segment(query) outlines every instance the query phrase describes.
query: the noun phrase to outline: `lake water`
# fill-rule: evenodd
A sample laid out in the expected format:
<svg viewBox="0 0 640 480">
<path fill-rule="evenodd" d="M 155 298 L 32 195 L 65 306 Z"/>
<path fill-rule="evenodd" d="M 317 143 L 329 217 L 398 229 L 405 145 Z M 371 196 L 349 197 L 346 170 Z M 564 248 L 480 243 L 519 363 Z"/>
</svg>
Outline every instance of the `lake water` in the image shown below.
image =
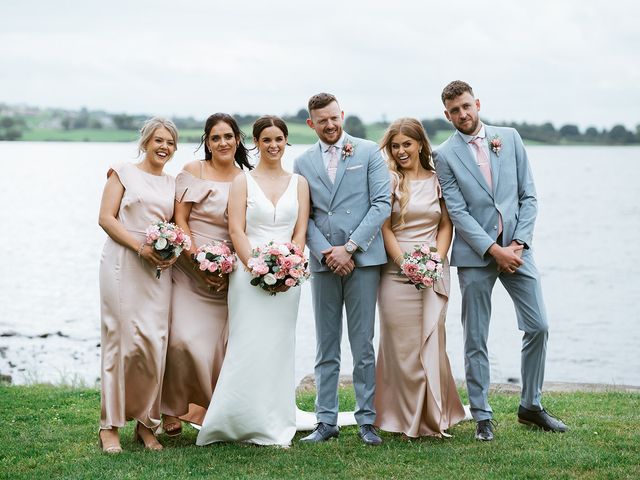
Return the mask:
<svg viewBox="0 0 640 480">
<path fill-rule="evenodd" d="M 42 381 L 93 384 L 99 376 L 99 350 L 100 332 L 98 276 L 99 258 L 106 236 L 97 224 L 98 207 L 109 164 L 134 160 L 135 145 L 127 143 L 56 143 L 0 142 L 0 223 L 5 229 L 4 251 L 0 268 L 0 373 L 11 375 L 14 383 Z M 539 213 L 533 244 L 541 274 L 550 324 L 546 380 L 640 385 L 640 247 L 640 147 L 551 147 L 541 146 L 528 149 L 539 197 Z M 493 294 L 494 305 L 489 344 L 494 383 L 520 378 L 520 337 L 512 305 L 503 287 L 498 283 Z M 303 287 L 297 331 L 296 379 L 314 371 L 315 341 L 309 284 Z M 448 349 L 455 378 L 464 378 L 459 288 L 454 268 L 448 322 Z M 186 162 L 198 157 L 192 144 L 183 144 L 166 170 L 175 175 Z M 343 371 L 348 374 L 352 365 L 347 341 L 343 339 Z M 306 146 L 288 147 L 284 162 L 289 165 Z"/>
</svg>

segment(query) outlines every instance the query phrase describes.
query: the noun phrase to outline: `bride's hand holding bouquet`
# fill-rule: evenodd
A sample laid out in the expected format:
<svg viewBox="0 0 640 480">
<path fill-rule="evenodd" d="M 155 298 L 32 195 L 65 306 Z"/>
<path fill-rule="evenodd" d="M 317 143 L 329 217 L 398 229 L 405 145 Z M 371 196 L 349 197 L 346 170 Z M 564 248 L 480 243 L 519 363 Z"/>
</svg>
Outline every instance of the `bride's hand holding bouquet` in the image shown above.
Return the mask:
<svg viewBox="0 0 640 480">
<path fill-rule="evenodd" d="M 310 275 L 308 263 L 303 251 L 295 244 L 290 242 L 279 244 L 272 241 L 263 246 L 253 249 L 247 263 L 247 268 L 253 277 L 250 281 L 251 285 L 259 287 L 273 295 L 286 291 L 290 288 L 301 285 Z"/>
</svg>

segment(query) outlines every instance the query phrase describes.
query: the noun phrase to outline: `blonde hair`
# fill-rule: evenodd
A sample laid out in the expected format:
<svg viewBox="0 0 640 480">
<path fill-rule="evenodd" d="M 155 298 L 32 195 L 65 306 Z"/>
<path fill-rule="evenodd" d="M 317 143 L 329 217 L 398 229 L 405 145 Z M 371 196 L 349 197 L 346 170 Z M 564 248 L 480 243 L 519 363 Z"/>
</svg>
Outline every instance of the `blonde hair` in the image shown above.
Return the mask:
<svg viewBox="0 0 640 480">
<path fill-rule="evenodd" d="M 140 137 L 138 143 L 138 156 L 144 153 L 147 144 L 157 129 L 162 127 L 168 130 L 174 141 L 176 150 L 177 150 L 178 138 L 178 130 L 174 123 L 170 120 L 160 117 L 154 117 L 146 120 L 140 130 Z"/>
<path fill-rule="evenodd" d="M 393 137 L 399 134 L 403 134 L 416 141 L 420 147 L 419 154 L 419 160 L 422 167 L 428 171 L 435 171 L 432 161 L 432 151 L 428 137 L 420 121 L 414 118 L 405 117 L 396 120 L 388 127 L 380 143 L 381 149 L 385 152 L 387 159 L 387 164 L 390 171 L 395 173 L 399 179 L 399 186 L 400 221 L 394 227 L 403 227 L 405 222 L 404 218 L 408 207 L 410 192 L 409 184 L 402 169 L 398 167 L 397 163 L 394 159 L 392 154 L 391 145 Z"/>
</svg>

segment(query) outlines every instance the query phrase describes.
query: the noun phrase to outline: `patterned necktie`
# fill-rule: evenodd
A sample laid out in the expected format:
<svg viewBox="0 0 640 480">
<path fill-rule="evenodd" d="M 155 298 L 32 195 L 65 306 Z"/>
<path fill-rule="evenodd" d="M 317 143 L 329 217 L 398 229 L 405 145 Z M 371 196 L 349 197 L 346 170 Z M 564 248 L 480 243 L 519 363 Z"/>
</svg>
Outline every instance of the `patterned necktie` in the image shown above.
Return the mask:
<svg viewBox="0 0 640 480">
<path fill-rule="evenodd" d="M 489 160 L 487 153 L 483 147 L 483 139 L 479 137 L 475 137 L 470 143 L 476 148 L 474 148 L 476 155 L 476 162 L 488 185 L 490 190 L 493 191 L 492 181 L 492 177 Z"/>
<path fill-rule="evenodd" d="M 327 152 L 329 156 L 329 160 L 327 166 L 327 173 L 332 183 L 335 182 L 336 175 L 338 164 L 337 146 L 332 145 L 328 147 Z"/>
<path fill-rule="evenodd" d="M 483 147 L 484 138 L 476 137 L 470 142 L 473 146 L 476 154 L 476 162 L 487 183 L 489 190 L 493 192 L 492 176 L 489 159 L 487 152 Z M 503 225 L 501 215 L 499 214 L 498 236 L 502 233 Z"/>
</svg>

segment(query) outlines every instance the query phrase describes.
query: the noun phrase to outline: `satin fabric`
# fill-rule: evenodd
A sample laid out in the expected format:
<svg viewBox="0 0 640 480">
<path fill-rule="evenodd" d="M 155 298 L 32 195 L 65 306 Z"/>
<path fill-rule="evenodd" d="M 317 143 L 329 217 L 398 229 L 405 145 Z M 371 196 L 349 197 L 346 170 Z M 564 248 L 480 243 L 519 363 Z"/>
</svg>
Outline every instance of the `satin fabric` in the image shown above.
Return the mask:
<svg viewBox="0 0 640 480">
<path fill-rule="evenodd" d="M 157 280 L 155 268 L 139 258 L 135 252 L 108 238 L 103 249 L 99 273 L 101 302 L 101 413 L 100 428 L 123 427 L 126 421 L 134 419 L 152 429 L 158 428 L 160 421 L 160 395 L 164 371 L 172 285 L 171 281 L 172 271 L 167 268 Z M 170 221 L 173 215 L 175 179 L 168 175 L 156 176 L 142 171 L 132 164 L 123 164 L 110 168 L 108 175 L 116 174 L 125 189 L 117 217 L 124 227 L 142 243 L 145 239 L 145 230 L 150 224 L 160 221 Z"/>
<path fill-rule="evenodd" d="M 173 285 L 170 330 L 162 398 L 162 413 L 178 417 L 192 423 L 201 424 L 214 391 L 223 362 L 227 339 L 227 292 L 212 292 L 194 271 L 195 263 L 183 256 L 173 267 Z M 227 206 L 230 182 L 218 182 L 196 177 L 183 170 L 176 178 L 176 201 L 192 203 L 189 220 L 192 241 L 196 248 L 213 241 L 227 242 L 232 249 L 228 231 Z"/>
<path fill-rule="evenodd" d="M 464 419 L 465 413 L 457 392 L 446 350 L 446 337 L 445 324 L 450 285 L 449 266 L 445 260 L 444 277 L 433 286 L 420 291 L 407 282 L 406 277 L 398 275 L 399 268 L 392 260 L 384 266 L 378 294 L 378 302 L 380 321 L 380 343 L 377 362 L 375 407 L 377 412 L 376 425 L 384 431 L 403 433 L 409 437 L 430 436 L 442 436 L 447 429 Z M 410 197 L 404 220 L 404 225 L 400 225 L 400 192 L 397 186 L 393 192 L 391 220 L 392 229 L 403 251 L 411 251 L 415 245 L 425 243 L 435 247 L 441 213 L 439 199 L 441 195 L 437 178 L 434 172 L 425 180 L 410 181 L 409 188 Z M 396 176 L 391 184 L 399 184 Z"/>
</svg>

